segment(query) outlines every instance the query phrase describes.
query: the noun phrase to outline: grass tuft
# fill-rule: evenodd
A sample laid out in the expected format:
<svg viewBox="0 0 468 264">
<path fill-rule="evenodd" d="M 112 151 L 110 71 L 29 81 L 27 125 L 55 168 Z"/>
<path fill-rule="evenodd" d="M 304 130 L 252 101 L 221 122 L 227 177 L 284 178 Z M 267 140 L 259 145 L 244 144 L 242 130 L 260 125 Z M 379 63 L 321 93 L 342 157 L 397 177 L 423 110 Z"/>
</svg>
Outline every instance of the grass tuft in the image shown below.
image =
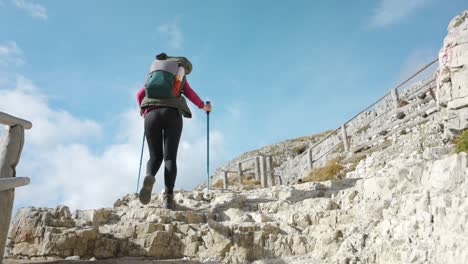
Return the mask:
<svg viewBox="0 0 468 264">
<path fill-rule="evenodd" d="M 303 151 L 306 151 L 307 147 L 307 145 L 306 144 L 302 144 L 300 145 L 299 145 L 295 147 L 294 147 L 292 151 L 297 155 L 299 155 L 305 152 Z"/>
<path fill-rule="evenodd" d="M 468 152 L 468 129 L 466 130 L 465 130 L 456 138 L 455 142 L 456 146 L 455 149 L 455 153 L 466 152 Z"/>
<path fill-rule="evenodd" d="M 215 188 L 222 188 L 223 186 L 223 181 L 222 179 L 218 179 L 215 183 L 212 184 L 212 187 Z"/>
<path fill-rule="evenodd" d="M 343 169 L 343 167 L 340 163 L 339 159 L 335 157 L 335 159 L 330 160 L 322 167 L 316 169 L 312 169 L 307 176 L 303 178 L 303 182 L 310 182 L 314 181 L 316 182 L 332 180 L 338 179 L 340 173 Z"/>
<path fill-rule="evenodd" d="M 243 185 L 252 186 L 260 185 L 261 184 L 259 180 L 257 180 L 253 177 L 248 177 L 248 178 L 243 180 Z"/>
<path fill-rule="evenodd" d="M 239 180 L 238 176 L 234 175 L 230 175 L 229 177 L 228 175 L 228 186 L 237 185 L 238 185 Z M 211 185 L 214 188 L 223 188 L 224 186 L 224 184 L 223 179 L 219 179 Z"/>
<path fill-rule="evenodd" d="M 356 131 L 356 134 L 359 134 L 367 131 L 370 127 L 369 125 L 366 125 L 362 127 Z"/>
</svg>

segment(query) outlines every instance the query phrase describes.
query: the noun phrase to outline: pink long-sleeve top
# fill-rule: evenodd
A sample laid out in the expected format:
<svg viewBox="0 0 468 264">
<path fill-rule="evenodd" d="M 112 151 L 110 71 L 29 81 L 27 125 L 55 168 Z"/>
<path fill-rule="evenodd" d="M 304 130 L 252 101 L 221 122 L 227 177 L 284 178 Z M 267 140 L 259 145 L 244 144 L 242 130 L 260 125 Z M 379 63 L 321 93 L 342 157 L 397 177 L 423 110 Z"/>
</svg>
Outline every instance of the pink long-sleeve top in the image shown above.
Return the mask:
<svg viewBox="0 0 468 264">
<path fill-rule="evenodd" d="M 194 104 L 199 108 L 202 109 L 205 105 L 198 95 L 190 86 L 187 80 L 184 84 L 183 91 L 184 95 Z M 137 93 L 137 98 L 139 105 L 140 106 L 146 94 L 145 87 L 144 85 Z M 143 116 L 146 116 L 147 113 L 154 109 L 159 108 L 156 106 L 154 107 L 149 107 L 145 109 L 142 113 Z"/>
</svg>

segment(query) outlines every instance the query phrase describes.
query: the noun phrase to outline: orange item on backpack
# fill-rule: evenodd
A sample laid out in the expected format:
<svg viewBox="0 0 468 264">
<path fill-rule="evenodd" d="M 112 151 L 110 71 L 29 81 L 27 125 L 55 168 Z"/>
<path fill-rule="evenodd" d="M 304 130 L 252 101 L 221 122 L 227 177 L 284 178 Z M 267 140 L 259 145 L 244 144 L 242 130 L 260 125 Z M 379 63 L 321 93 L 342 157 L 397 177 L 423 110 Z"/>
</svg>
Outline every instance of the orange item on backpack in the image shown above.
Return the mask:
<svg viewBox="0 0 468 264">
<path fill-rule="evenodd" d="M 180 66 L 179 65 L 175 78 L 174 87 L 173 92 L 174 90 L 174 96 L 178 97 L 180 94 L 182 85 L 184 81 L 185 75 L 185 71 L 184 67 Z"/>
</svg>

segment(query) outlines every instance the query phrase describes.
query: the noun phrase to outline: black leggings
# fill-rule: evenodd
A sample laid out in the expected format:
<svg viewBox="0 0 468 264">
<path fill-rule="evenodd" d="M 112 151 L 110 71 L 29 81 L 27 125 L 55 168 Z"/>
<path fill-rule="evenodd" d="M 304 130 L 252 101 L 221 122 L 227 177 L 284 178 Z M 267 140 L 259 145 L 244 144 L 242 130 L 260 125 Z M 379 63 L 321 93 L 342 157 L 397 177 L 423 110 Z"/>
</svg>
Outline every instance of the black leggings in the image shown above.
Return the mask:
<svg viewBox="0 0 468 264">
<path fill-rule="evenodd" d="M 145 116 L 145 130 L 150 156 L 147 166 L 146 175 L 149 176 L 155 176 L 159 169 L 164 158 L 165 166 L 164 176 L 165 182 L 165 192 L 170 194 L 173 193 L 177 172 L 177 163 L 176 163 L 178 147 L 183 126 L 182 117 L 176 108 L 165 107 L 163 108 L 158 108 L 151 111 Z"/>
</svg>

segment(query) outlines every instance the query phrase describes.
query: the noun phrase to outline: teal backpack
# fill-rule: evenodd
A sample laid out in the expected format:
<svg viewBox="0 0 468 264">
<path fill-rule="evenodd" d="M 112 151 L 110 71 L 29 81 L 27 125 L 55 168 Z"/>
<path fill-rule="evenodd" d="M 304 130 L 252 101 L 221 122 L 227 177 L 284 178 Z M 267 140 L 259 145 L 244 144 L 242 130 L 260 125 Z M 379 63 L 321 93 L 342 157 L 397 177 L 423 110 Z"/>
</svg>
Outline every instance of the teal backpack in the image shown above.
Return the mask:
<svg viewBox="0 0 468 264">
<path fill-rule="evenodd" d="M 183 91 L 183 86 L 186 80 L 184 76 L 191 72 L 192 66 L 189 60 L 184 57 L 174 57 L 164 56 L 163 59 L 157 59 L 152 63 L 148 77 L 145 83 L 146 97 L 157 99 L 174 98 L 179 97 Z M 183 71 L 179 68 L 182 67 Z"/>
</svg>

